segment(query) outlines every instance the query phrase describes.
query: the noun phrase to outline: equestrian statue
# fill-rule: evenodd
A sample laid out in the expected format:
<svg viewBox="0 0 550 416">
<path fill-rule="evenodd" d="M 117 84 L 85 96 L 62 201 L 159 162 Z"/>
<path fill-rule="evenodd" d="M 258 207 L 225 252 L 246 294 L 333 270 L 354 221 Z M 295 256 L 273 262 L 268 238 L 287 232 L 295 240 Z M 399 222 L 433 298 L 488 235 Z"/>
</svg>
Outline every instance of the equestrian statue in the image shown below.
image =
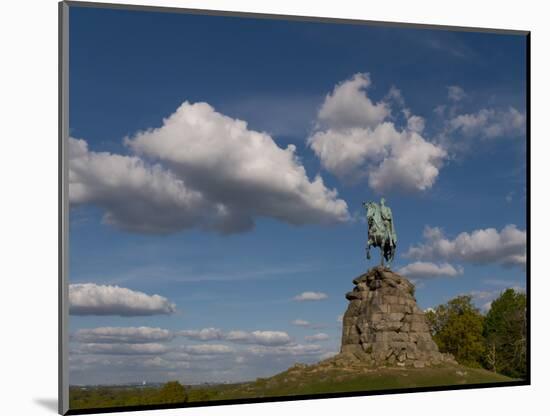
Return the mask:
<svg viewBox="0 0 550 416">
<path fill-rule="evenodd" d="M 393 218 L 391 209 L 385 205 L 385 200 L 383 197 L 378 205 L 376 202 L 363 202 L 363 206 L 366 210 L 366 214 L 368 227 L 368 238 L 366 248 L 366 255 L 367 259 L 371 259 L 370 252 L 370 247 L 379 247 L 381 252 L 381 261 L 380 265 L 384 267 L 384 259 L 386 262 L 386 267 L 389 268 L 394 258 L 397 244 L 397 236 L 395 231 Z"/>
</svg>

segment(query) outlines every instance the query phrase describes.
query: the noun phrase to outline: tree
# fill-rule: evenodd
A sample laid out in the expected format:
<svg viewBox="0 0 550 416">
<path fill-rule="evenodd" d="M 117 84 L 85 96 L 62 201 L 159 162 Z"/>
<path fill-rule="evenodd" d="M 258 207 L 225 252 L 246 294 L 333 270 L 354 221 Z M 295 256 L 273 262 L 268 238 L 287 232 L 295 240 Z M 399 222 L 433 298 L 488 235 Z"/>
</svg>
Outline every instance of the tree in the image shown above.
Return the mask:
<svg viewBox="0 0 550 416">
<path fill-rule="evenodd" d="M 466 295 L 453 298 L 446 304 L 440 305 L 433 311 L 429 311 L 426 315 L 429 326 L 433 337 L 441 352 L 451 353 L 459 363 L 470 366 L 480 366 L 485 350 L 485 344 L 483 336 L 483 317 L 477 308 L 473 305 L 471 296 Z"/>
<path fill-rule="evenodd" d="M 187 401 L 187 393 L 184 387 L 177 381 L 169 381 L 163 385 L 159 392 L 157 401 L 160 403 L 182 403 Z"/>
<path fill-rule="evenodd" d="M 486 357 L 485 362 L 486 366 L 493 366 L 495 371 L 513 377 L 517 377 L 521 378 L 526 376 L 526 334 L 527 330 L 526 313 L 526 295 L 513 289 L 507 289 L 494 301 L 493 301 L 485 319 L 483 332 L 486 339 L 486 343 L 494 349 L 494 357 Z"/>
</svg>

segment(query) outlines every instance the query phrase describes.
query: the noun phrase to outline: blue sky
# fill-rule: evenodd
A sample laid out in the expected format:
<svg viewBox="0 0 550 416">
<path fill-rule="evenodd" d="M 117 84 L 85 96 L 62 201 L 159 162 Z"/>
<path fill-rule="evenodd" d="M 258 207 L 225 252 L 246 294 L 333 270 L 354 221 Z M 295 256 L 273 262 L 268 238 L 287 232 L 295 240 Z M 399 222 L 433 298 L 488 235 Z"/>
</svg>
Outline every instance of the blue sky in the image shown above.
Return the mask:
<svg viewBox="0 0 550 416">
<path fill-rule="evenodd" d="M 337 24 L 82 8 L 70 9 L 70 146 L 70 281 L 81 293 L 71 316 L 71 384 L 177 380 L 184 382 L 244 380 L 275 373 L 298 361 L 313 362 L 338 350 L 341 326 L 337 320 L 348 304 L 343 295 L 352 288 L 351 280 L 378 262 L 378 252 L 366 263 L 364 248 L 367 231 L 360 202 L 385 197 L 393 212 L 399 241 L 393 270 L 402 271 L 417 284 L 417 299 L 421 308 L 433 307 L 457 295 L 469 292 L 482 310 L 504 287 L 525 287 L 526 166 L 525 161 L 525 36 Z M 190 332 L 213 327 L 219 332 L 201 337 Z M 115 336 L 107 342 L 98 335 L 107 326 Z M 259 162 L 263 156 L 279 161 L 270 169 Z M 121 338 L 121 328 L 138 328 L 130 338 Z M 318 300 L 294 300 L 305 291 Z M 168 331 L 155 339 L 153 328 Z"/>
</svg>

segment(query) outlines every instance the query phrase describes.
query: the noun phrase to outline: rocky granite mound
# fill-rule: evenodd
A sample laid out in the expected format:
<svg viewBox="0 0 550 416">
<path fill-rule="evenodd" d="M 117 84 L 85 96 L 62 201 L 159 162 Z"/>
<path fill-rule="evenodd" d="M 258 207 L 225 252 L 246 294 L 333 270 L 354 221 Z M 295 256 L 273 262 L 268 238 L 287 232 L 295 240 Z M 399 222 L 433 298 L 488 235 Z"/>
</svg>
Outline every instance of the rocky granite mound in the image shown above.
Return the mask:
<svg viewBox="0 0 550 416">
<path fill-rule="evenodd" d="M 446 363 L 457 364 L 451 355 L 440 353 L 431 336 L 424 314 L 417 305 L 414 295 L 414 285 L 405 278 L 383 267 L 375 267 L 352 281 L 355 285 L 353 291 L 347 293 L 346 297 L 350 302 L 343 319 L 343 330 L 340 354 L 331 360 L 350 360 L 374 367 L 383 366 L 408 366 L 421 367 Z"/>
</svg>

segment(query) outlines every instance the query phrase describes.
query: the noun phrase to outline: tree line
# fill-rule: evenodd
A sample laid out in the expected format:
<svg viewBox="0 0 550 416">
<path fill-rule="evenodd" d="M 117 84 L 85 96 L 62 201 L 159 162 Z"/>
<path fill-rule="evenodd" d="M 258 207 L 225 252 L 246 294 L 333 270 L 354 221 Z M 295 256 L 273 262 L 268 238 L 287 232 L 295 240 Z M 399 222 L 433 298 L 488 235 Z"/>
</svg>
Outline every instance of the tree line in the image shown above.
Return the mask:
<svg viewBox="0 0 550 416">
<path fill-rule="evenodd" d="M 512 289 L 506 289 L 499 297 L 492 302 L 489 311 L 484 315 L 473 305 L 472 296 L 466 295 L 455 297 L 446 303 L 426 312 L 426 316 L 434 340 L 437 344 L 441 352 L 451 353 L 460 364 L 472 367 L 481 367 L 515 378 L 525 378 L 527 374 L 527 337 L 526 294 Z"/>
<path fill-rule="evenodd" d="M 136 388 L 134 387 L 108 387 L 108 386 L 84 388 L 78 387 L 71 387 L 69 397 L 71 409 L 84 409 L 126 406 L 135 406 L 184 403 L 188 401 L 188 394 L 184 386 L 177 381 L 172 381 L 165 383 L 161 388 L 153 387 Z"/>
</svg>

